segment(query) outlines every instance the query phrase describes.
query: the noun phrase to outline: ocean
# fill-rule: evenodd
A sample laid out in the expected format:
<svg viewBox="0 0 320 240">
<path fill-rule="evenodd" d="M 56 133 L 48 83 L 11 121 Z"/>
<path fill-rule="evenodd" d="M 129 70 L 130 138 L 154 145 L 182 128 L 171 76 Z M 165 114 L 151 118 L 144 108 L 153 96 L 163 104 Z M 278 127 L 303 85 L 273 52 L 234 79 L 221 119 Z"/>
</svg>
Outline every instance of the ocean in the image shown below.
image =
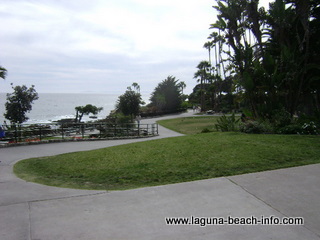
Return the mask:
<svg viewBox="0 0 320 240">
<path fill-rule="evenodd" d="M 75 112 L 75 107 L 80 106 L 84 106 L 88 104 L 91 104 L 98 107 L 103 107 L 103 110 L 97 115 L 97 119 L 103 119 L 110 114 L 110 111 L 114 110 L 118 97 L 122 94 L 98 94 L 58 93 L 38 93 L 39 99 L 32 104 L 32 108 L 31 112 L 26 114 L 29 118 L 29 120 L 23 124 L 49 123 L 65 118 L 75 118 L 76 110 Z M 4 115 L 5 111 L 6 93 L 0 93 L 0 122 L 1 124 L 5 121 Z M 81 121 L 88 121 L 92 120 L 88 116 L 84 116 Z M 149 96 L 141 96 L 145 102 L 149 102 L 148 101 Z"/>
</svg>

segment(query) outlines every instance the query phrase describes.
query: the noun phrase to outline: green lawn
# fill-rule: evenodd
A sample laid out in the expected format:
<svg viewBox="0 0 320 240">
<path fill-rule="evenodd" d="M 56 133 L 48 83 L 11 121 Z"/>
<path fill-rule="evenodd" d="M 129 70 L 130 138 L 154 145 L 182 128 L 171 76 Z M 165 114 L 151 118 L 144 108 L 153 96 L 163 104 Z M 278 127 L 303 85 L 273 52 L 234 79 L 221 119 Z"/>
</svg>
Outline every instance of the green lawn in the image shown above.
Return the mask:
<svg viewBox="0 0 320 240">
<path fill-rule="evenodd" d="M 78 153 L 73 153 L 20 161 L 14 167 L 15 174 L 23 179 L 49 185 L 74 188 L 89 189 L 104 189 L 108 190 L 125 189 L 174 183 L 254 172 L 316 163 L 320 163 L 320 138 L 316 136 L 282 135 L 253 135 L 238 133 L 228 133 L 212 132 L 214 133 L 196 134 L 180 137 L 149 141 Z"/>
<path fill-rule="evenodd" d="M 159 124 L 167 128 L 180 133 L 185 134 L 194 134 L 201 133 L 202 130 L 206 128 L 210 130 L 211 131 L 215 131 L 215 122 L 216 124 L 219 117 L 215 116 L 198 116 L 196 117 L 190 117 L 171 119 L 158 121 Z"/>
</svg>

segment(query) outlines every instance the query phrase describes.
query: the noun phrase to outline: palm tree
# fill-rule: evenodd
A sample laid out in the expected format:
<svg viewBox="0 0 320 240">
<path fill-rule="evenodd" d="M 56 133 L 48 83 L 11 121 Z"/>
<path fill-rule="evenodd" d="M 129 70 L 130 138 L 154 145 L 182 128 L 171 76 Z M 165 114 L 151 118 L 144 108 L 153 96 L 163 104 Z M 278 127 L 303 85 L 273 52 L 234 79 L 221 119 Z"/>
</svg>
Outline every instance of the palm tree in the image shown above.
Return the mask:
<svg viewBox="0 0 320 240">
<path fill-rule="evenodd" d="M 258 0 L 219 0 L 214 8 L 218 11 L 217 22 L 211 25 L 211 29 L 218 30 L 210 35 L 214 43 L 219 45 L 219 51 L 220 59 L 216 61 L 217 66 L 224 62 L 221 56 L 222 38 L 229 47 L 228 55 L 234 68 L 234 72 L 238 80 L 238 84 L 243 90 L 244 95 L 251 108 L 254 117 L 272 118 L 274 110 L 284 109 L 292 115 L 299 109 L 310 109 L 307 105 L 311 100 L 320 98 L 319 84 L 317 84 L 319 77 L 320 62 L 318 56 L 320 45 L 318 40 L 320 23 L 319 16 L 320 4 L 315 0 L 276 0 L 271 4 L 268 13 L 263 8 L 258 9 Z M 320 100 L 313 100 L 314 109 L 320 109 Z M 251 45 L 251 37 L 255 38 Z M 221 72 L 217 68 L 217 73 Z"/>
<path fill-rule="evenodd" d="M 5 79 L 7 74 L 7 70 L 1 66 L 0 67 L 0 78 Z"/>
<path fill-rule="evenodd" d="M 252 0 L 254 1 L 249 1 L 246 6 L 246 10 L 248 25 L 247 25 L 249 32 L 249 41 L 251 46 L 251 31 L 255 37 L 257 41 L 261 51 L 263 50 L 262 35 L 261 25 L 261 21 L 263 21 L 263 16 L 261 16 L 261 12 L 262 14 L 266 14 L 265 13 L 263 9 L 258 9 L 258 5 L 259 1 L 257 0 Z M 260 14 L 259 12 L 260 10 Z"/>
<path fill-rule="evenodd" d="M 132 85 L 133 88 L 139 93 L 140 93 L 140 87 L 138 83 L 134 82 Z"/>
<path fill-rule="evenodd" d="M 246 0 L 218 0 L 217 5 L 213 7 L 219 12 L 218 19 L 216 23 L 211 25 L 211 29 L 219 29 L 223 32 L 225 32 L 224 37 L 227 41 L 227 43 L 233 50 L 235 55 L 234 60 L 236 61 L 236 65 L 242 73 L 244 71 L 243 60 L 243 55 L 241 51 L 243 44 L 244 20 L 244 16 Z"/>
<path fill-rule="evenodd" d="M 198 77 L 198 83 L 200 80 L 200 88 L 201 104 L 200 102 L 201 107 L 201 111 L 205 111 L 205 94 L 204 85 L 205 83 L 209 83 L 211 80 L 211 64 L 207 61 L 202 61 L 197 65 L 198 71 L 194 74 L 194 78 L 197 79 Z"/>
<path fill-rule="evenodd" d="M 183 91 L 186 87 L 186 85 L 184 81 L 182 81 L 177 84 L 177 85 L 181 91 L 182 95 L 183 93 Z"/>
<path fill-rule="evenodd" d="M 213 42 L 211 41 L 209 41 L 205 43 L 203 47 L 207 49 L 209 54 L 209 60 L 210 66 L 212 64 L 211 59 L 211 49 L 213 46 Z"/>
</svg>

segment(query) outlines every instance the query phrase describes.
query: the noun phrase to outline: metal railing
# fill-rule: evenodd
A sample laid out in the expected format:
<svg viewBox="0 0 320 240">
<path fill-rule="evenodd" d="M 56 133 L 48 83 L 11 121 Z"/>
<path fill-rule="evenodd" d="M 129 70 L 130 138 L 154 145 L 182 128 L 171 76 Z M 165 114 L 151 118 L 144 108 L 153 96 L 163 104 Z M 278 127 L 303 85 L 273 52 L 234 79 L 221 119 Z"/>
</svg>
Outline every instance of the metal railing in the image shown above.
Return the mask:
<svg viewBox="0 0 320 240">
<path fill-rule="evenodd" d="M 0 140 L 0 141 L 10 143 L 43 141 L 48 140 L 66 140 L 70 139 L 79 140 L 107 139 L 126 138 L 149 137 L 158 135 L 158 123 L 148 124 L 143 124 L 139 123 L 135 124 L 130 123 L 126 124 L 112 124 L 105 122 L 101 122 L 97 123 L 70 123 L 30 124 L 4 125 L 5 137 Z"/>
</svg>

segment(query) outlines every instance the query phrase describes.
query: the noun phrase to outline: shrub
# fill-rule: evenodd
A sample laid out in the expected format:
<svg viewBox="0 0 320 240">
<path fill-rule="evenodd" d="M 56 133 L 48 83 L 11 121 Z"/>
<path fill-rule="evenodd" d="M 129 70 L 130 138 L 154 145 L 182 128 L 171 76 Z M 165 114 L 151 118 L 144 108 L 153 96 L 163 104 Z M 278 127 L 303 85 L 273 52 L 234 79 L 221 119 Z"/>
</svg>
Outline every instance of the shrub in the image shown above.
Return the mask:
<svg viewBox="0 0 320 240">
<path fill-rule="evenodd" d="M 210 133 L 211 132 L 208 128 L 204 128 L 201 132 L 202 133 Z"/>
<path fill-rule="evenodd" d="M 286 127 L 287 126 L 292 124 L 292 120 L 293 120 L 291 115 L 286 110 L 282 109 L 279 109 L 272 112 L 272 116 L 271 121 L 273 125 L 274 126 L 278 128 Z"/>
<path fill-rule="evenodd" d="M 293 134 L 310 135 L 318 135 L 319 133 L 318 128 L 314 122 L 312 121 L 308 122 L 310 123 L 294 123 L 278 129 L 277 133 L 282 134 Z"/>
<path fill-rule="evenodd" d="M 302 132 L 302 128 L 301 124 L 293 123 L 278 129 L 276 132 L 279 134 L 300 134 Z"/>
<path fill-rule="evenodd" d="M 220 117 L 217 121 L 217 124 L 215 124 L 217 131 L 223 131 L 221 132 L 230 131 L 236 131 L 238 130 L 240 118 L 236 118 L 234 113 L 230 116 L 226 116 L 224 115 Z"/>
<path fill-rule="evenodd" d="M 133 122 L 130 116 L 125 115 L 122 113 L 112 113 L 114 114 L 110 114 L 107 119 L 108 122 L 114 124 L 122 124 L 131 123 Z"/>
<path fill-rule="evenodd" d="M 251 120 L 244 122 L 240 124 L 240 131 L 246 133 L 260 134 L 267 133 L 273 133 L 273 128 L 270 123 L 266 122 L 262 122 Z"/>
<path fill-rule="evenodd" d="M 186 101 L 182 102 L 181 108 L 185 109 L 192 108 L 192 104 L 190 102 Z"/>
<path fill-rule="evenodd" d="M 317 128 L 316 124 L 312 121 L 308 123 L 304 123 L 302 126 L 302 129 L 301 134 L 316 135 L 320 134 L 319 133 L 317 129 Z"/>
</svg>

